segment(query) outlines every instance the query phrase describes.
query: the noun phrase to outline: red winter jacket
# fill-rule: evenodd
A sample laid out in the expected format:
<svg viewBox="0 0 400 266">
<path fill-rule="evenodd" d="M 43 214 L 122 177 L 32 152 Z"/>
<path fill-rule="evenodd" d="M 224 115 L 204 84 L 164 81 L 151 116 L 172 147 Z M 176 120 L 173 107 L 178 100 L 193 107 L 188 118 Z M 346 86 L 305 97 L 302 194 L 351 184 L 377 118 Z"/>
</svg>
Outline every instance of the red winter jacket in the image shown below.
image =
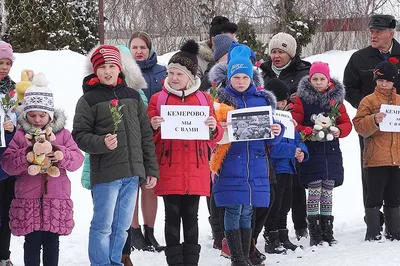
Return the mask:
<svg viewBox="0 0 400 266">
<path fill-rule="evenodd" d="M 202 140 L 175 140 L 161 139 L 161 134 L 160 130 L 154 131 L 154 140 L 156 147 L 156 153 L 160 170 L 160 177 L 154 189 L 156 196 L 176 194 L 181 195 L 191 195 L 210 196 L 210 174 L 208 145 L 215 146 L 215 143 L 221 140 L 223 135 L 223 130 L 219 123 L 217 123 L 217 129 L 214 135 L 214 139 L 206 141 Z M 166 105 L 201 105 L 194 92 L 186 97 L 183 103 L 182 98 L 172 94 L 169 94 Z M 151 97 L 148 109 L 149 119 L 157 115 L 157 101 L 160 91 Z M 214 110 L 210 94 L 204 93 L 209 104 L 210 108 L 210 115 L 215 117 Z M 162 90 L 166 91 L 165 86 Z"/>
</svg>

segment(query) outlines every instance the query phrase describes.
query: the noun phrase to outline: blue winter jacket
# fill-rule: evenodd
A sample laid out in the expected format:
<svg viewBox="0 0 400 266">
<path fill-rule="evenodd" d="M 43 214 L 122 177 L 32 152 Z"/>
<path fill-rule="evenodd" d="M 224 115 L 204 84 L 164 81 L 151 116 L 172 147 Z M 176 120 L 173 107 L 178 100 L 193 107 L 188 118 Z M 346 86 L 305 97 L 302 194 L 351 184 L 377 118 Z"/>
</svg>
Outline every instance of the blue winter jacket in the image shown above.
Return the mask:
<svg viewBox="0 0 400 266">
<path fill-rule="evenodd" d="M 297 130 L 295 130 L 295 139 L 284 138 L 278 143 L 274 145 L 270 148 L 270 155 L 272 164 L 276 174 L 295 174 L 297 173 L 296 169 L 296 165 L 297 161 L 294 156 L 295 156 L 296 148 L 300 148 L 304 153 L 304 157 L 303 162 L 307 161 L 309 159 L 309 155 L 307 147 L 302 141 L 301 143 L 301 138 Z"/>
<path fill-rule="evenodd" d="M 219 173 L 220 174 L 215 176 L 213 190 L 215 201 L 217 206 L 226 206 L 239 204 L 242 205 L 251 205 L 257 207 L 268 207 L 270 199 L 270 188 L 268 176 L 268 165 L 266 155 L 266 146 L 278 143 L 282 138 L 284 131 L 284 127 L 282 127 L 282 131 L 280 135 L 270 140 L 245 141 L 232 143 L 227 153 Z M 276 100 L 272 93 L 264 91 L 258 91 L 253 83 L 249 89 L 244 92 L 238 92 L 229 86 L 224 89 L 230 97 L 234 97 L 238 109 L 249 107 L 267 106 L 276 104 Z"/>
<path fill-rule="evenodd" d="M 6 147 L 2 148 L 0 148 L 0 158 L 1 160 L 2 156 L 6 149 L 8 145 L 12 139 L 16 131 L 16 129 L 15 127 L 13 132 L 7 132 L 6 130 L 5 135 Z M 9 177 L 9 176 L 0 166 L 0 181 L 5 179 Z"/>
<path fill-rule="evenodd" d="M 142 61 L 136 61 L 140 68 L 148 86 L 147 89 L 143 89 L 144 92 L 148 100 L 150 100 L 151 96 L 156 93 L 160 91 L 161 91 L 162 86 L 162 82 L 161 81 L 165 78 L 167 74 L 167 70 L 166 67 L 161 65 L 157 64 L 157 57 L 156 53 L 153 53 L 149 59 Z"/>
</svg>

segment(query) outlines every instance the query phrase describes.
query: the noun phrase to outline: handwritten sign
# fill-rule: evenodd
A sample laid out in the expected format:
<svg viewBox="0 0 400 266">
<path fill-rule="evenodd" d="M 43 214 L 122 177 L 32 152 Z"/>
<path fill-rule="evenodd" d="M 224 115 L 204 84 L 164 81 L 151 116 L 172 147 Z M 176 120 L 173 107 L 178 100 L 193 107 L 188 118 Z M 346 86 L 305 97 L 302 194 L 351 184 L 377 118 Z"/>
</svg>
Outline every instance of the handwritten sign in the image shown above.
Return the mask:
<svg viewBox="0 0 400 266">
<path fill-rule="evenodd" d="M 161 139 L 173 139 L 196 140 L 209 140 L 210 136 L 210 132 L 209 127 L 205 125 L 205 121 L 209 116 L 209 106 L 191 106 L 169 105 L 161 105 L 160 110 L 161 116 L 165 121 L 161 125 Z"/>
<path fill-rule="evenodd" d="M 285 138 L 294 139 L 294 135 L 295 129 L 293 122 L 291 121 L 292 117 L 291 113 L 287 111 L 284 111 L 276 110 L 274 116 L 275 121 L 282 123 L 285 128 L 285 131 L 283 137 Z"/>
<path fill-rule="evenodd" d="M 400 132 L 400 106 L 382 104 L 381 107 L 380 112 L 384 113 L 387 115 L 379 125 L 380 131 L 387 132 Z"/>
</svg>

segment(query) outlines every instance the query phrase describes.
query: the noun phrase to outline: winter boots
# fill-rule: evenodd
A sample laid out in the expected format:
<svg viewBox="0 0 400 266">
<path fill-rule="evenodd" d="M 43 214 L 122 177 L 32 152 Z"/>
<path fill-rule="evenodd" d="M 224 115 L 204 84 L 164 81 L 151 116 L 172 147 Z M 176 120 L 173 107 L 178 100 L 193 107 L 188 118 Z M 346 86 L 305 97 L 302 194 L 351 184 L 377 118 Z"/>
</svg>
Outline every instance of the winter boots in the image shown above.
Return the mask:
<svg viewBox="0 0 400 266">
<path fill-rule="evenodd" d="M 400 207 L 386 207 L 385 205 L 384 210 L 385 230 L 385 235 L 386 239 L 388 239 L 392 241 L 395 240 L 400 240 Z"/>
<path fill-rule="evenodd" d="M 220 219 L 218 218 L 209 217 L 209 222 L 211 226 L 213 238 L 213 248 L 216 249 L 221 250 L 222 248 L 222 241 L 224 237 L 223 231 L 220 224 Z"/>
<path fill-rule="evenodd" d="M 183 256 L 184 266 L 197 266 L 198 264 L 200 255 L 201 247 L 199 244 L 191 244 L 183 243 Z"/>
<path fill-rule="evenodd" d="M 229 248 L 227 242 L 226 238 L 223 238 L 221 248 L 221 256 L 226 258 L 230 259 L 230 255 L 231 256 Z"/>
<path fill-rule="evenodd" d="M 367 225 L 367 233 L 366 231 L 365 241 L 379 241 L 383 238 L 380 232 L 381 223 L 380 225 L 380 209 L 376 207 L 377 208 L 365 208 L 365 217 Z"/>
<path fill-rule="evenodd" d="M 184 266 L 184 262 L 183 247 L 182 245 L 176 245 L 172 246 L 167 246 L 164 250 L 166 258 L 167 264 L 169 266 Z"/>
<path fill-rule="evenodd" d="M 333 237 L 333 223 L 334 217 L 332 216 L 321 215 L 321 223 L 322 235 L 323 241 L 328 242 L 329 245 L 331 246 L 335 244 L 337 244 L 338 241 Z"/>
<path fill-rule="evenodd" d="M 309 235 L 308 232 L 307 228 L 304 228 L 300 229 L 295 229 L 295 234 L 298 241 L 300 241 L 301 238 L 308 238 Z"/>
<path fill-rule="evenodd" d="M 294 251 L 300 246 L 298 246 L 294 244 L 289 240 L 288 233 L 288 229 L 280 229 L 279 231 L 278 229 L 279 236 L 279 240 L 284 248 L 288 250 L 290 250 Z"/>
<path fill-rule="evenodd" d="M 322 245 L 323 241 L 321 224 L 320 215 L 310 215 L 308 216 L 307 217 L 308 225 L 310 240 L 310 246 Z"/>
<path fill-rule="evenodd" d="M 144 225 L 144 237 L 146 241 L 146 243 L 148 243 L 158 252 L 160 252 L 164 250 L 165 248 L 165 246 L 163 246 L 159 245 L 159 244 L 155 238 L 154 233 L 154 228 L 149 227 L 146 225 Z"/>
<path fill-rule="evenodd" d="M 140 250 L 154 252 L 155 250 L 148 241 L 144 238 L 140 225 L 139 228 L 131 228 L 132 236 L 131 240 L 132 250 L 136 250 L 134 249 Z"/>
<path fill-rule="evenodd" d="M 225 231 L 226 240 L 231 254 L 230 259 L 231 257 L 231 266 L 249 266 L 249 263 L 245 260 L 248 258 L 244 256 L 244 251 L 242 241 L 242 233 L 240 229 L 235 229 L 237 230 L 233 230 Z M 244 237 L 246 238 L 245 232 L 243 233 Z M 248 251 L 250 249 L 247 249 L 247 253 Z"/>
<path fill-rule="evenodd" d="M 252 238 L 249 255 L 250 260 L 253 264 L 259 266 L 257 265 L 262 265 L 262 262 L 266 260 L 266 256 L 259 251 L 256 246 L 255 240 L 256 239 Z"/>
<path fill-rule="evenodd" d="M 271 231 L 267 234 L 265 234 L 265 252 L 269 254 L 286 254 L 286 250 L 281 244 L 279 238 L 279 232 L 277 231 Z"/>
<path fill-rule="evenodd" d="M 133 264 L 130 258 L 130 255 L 128 254 L 123 254 L 122 257 L 121 263 L 125 266 L 133 266 Z"/>
</svg>

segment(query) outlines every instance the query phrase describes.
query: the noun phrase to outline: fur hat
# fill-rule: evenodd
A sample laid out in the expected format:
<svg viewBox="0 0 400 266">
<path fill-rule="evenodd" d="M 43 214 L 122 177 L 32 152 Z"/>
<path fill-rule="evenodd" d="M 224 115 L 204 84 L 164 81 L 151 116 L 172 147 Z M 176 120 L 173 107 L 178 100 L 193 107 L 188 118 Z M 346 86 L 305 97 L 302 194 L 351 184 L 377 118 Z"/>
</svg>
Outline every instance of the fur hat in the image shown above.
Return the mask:
<svg viewBox="0 0 400 266">
<path fill-rule="evenodd" d="M 229 82 L 231 78 L 231 77 L 236 74 L 241 73 L 248 75 L 252 80 L 253 78 L 253 65 L 250 59 L 250 58 L 254 56 L 254 52 L 247 46 L 242 44 L 236 44 L 238 45 L 233 44 L 229 53 L 228 58 L 228 64 L 227 77 Z"/>
<path fill-rule="evenodd" d="M 15 58 L 13 54 L 13 50 L 11 45 L 9 43 L 2 41 L 0 41 L 0 59 L 8 59 L 12 62 L 14 62 Z"/>
<path fill-rule="evenodd" d="M 24 98 L 23 111 L 23 116 L 26 117 L 26 114 L 31 111 L 39 111 L 48 113 L 52 121 L 54 117 L 54 99 L 52 91 L 48 87 L 48 81 L 43 73 L 37 73 L 33 78 L 32 83 L 33 85 L 26 90 Z"/>
<path fill-rule="evenodd" d="M 220 34 L 214 37 L 214 46 L 213 44 L 214 52 L 214 61 L 217 61 L 222 57 L 229 52 L 232 42 L 234 42 L 234 40 L 228 36 L 224 34 Z"/>
<path fill-rule="evenodd" d="M 228 18 L 223 16 L 216 16 L 212 19 L 211 24 L 210 31 L 209 33 L 210 37 L 214 37 L 219 34 L 228 33 L 234 34 L 237 30 L 238 28 L 237 24 L 230 22 Z"/>
<path fill-rule="evenodd" d="M 121 73 L 122 72 L 122 68 L 121 57 L 119 49 L 117 47 L 109 45 L 101 45 L 94 51 L 91 57 L 91 61 L 93 66 L 93 70 L 95 74 L 96 74 L 99 67 L 107 63 L 112 63 L 118 66 L 119 69 Z"/>
<path fill-rule="evenodd" d="M 325 75 L 329 82 L 331 80 L 330 73 L 330 71 L 328 63 L 320 62 L 321 61 L 317 61 L 312 64 L 310 69 L 309 72 L 309 78 L 311 79 L 314 74 L 316 73 L 320 73 L 324 75 Z"/>
<path fill-rule="evenodd" d="M 277 101 L 288 100 L 290 95 L 289 94 L 289 89 L 287 85 L 282 81 L 280 79 L 274 78 L 270 80 L 269 80 L 265 87 L 265 89 L 270 91 L 273 92 L 277 99 Z"/>
<path fill-rule="evenodd" d="M 281 32 L 273 36 L 270 41 L 268 45 L 269 50 L 269 54 L 271 54 L 272 50 L 275 49 L 280 49 L 284 51 L 292 58 L 294 58 L 296 54 L 297 44 L 296 39 L 295 41 L 294 37 L 289 34 Z"/>
<path fill-rule="evenodd" d="M 197 73 L 198 65 L 198 61 L 197 57 L 199 50 L 199 46 L 195 40 L 189 40 L 183 44 L 178 52 L 173 55 L 169 61 L 168 65 L 168 69 L 171 68 L 177 68 L 183 71 L 193 80 L 194 80 Z"/>
<path fill-rule="evenodd" d="M 396 66 L 392 63 L 388 61 L 383 61 L 379 63 L 378 64 L 375 68 L 373 74 L 374 72 L 374 81 L 376 81 L 378 79 L 383 79 L 391 82 L 395 82 L 398 76 L 398 71 L 399 71 Z"/>
<path fill-rule="evenodd" d="M 368 27 L 371 28 L 379 29 L 383 30 L 388 29 L 392 29 L 396 28 L 396 20 L 394 16 L 390 15 L 375 14 L 377 15 L 371 15 L 370 21 Z"/>
</svg>

